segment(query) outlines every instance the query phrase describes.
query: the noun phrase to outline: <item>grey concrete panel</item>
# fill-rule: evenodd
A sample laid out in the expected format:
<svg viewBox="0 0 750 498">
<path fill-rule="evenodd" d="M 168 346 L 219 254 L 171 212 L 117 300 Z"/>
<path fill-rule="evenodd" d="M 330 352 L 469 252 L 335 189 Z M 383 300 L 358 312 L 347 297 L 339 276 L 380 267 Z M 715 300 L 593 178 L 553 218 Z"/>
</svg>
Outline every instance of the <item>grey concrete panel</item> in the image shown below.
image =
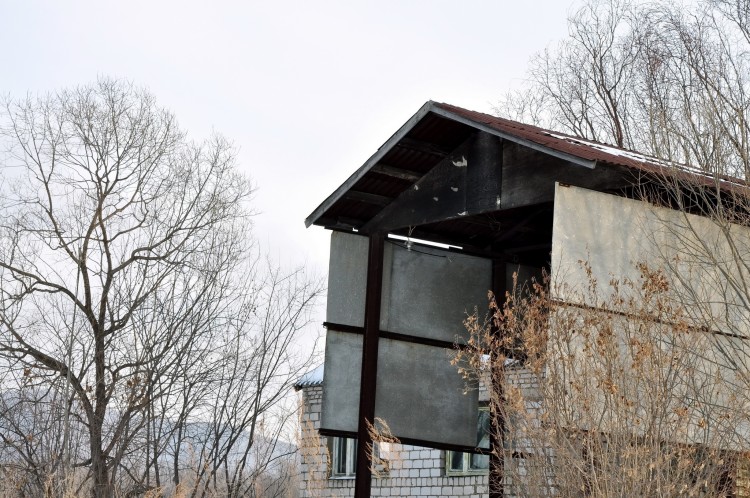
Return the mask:
<svg viewBox="0 0 750 498">
<path fill-rule="evenodd" d="M 750 347 L 745 340 L 701 331 L 689 331 L 661 322 L 636 318 L 594 309 L 572 306 L 553 309 L 549 320 L 551 334 L 547 344 L 548 361 L 545 372 L 548 379 L 564 379 L 565 386 L 572 385 L 575 389 L 558 389 L 554 403 L 559 411 L 564 406 L 566 421 L 573 426 L 597 433 L 618 433 L 626 428 L 634 434 L 654 436 L 681 444 L 697 444 L 737 451 L 746 446 L 750 436 L 750 424 L 745 410 L 738 408 L 738 393 L 746 384 L 747 360 Z M 608 332 L 609 352 L 603 354 L 599 346 L 592 346 L 599 333 Z M 674 413 L 688 406 L 692 409 L 683 417 L 675 417 Z M 637 419 L 653 421 L 649 424 L 632 424 Z M 648 353 L 644 353 L 644 344 L 649 344 Z M 739 366 L 731 359 L 740 360 Z"/>
<path fill-rule="evenodd" d="M 355 326 L 364 326 L 366 282 L 367 277 L 368 237 L 360 235 L 332 231 L 331 238 L 326 321 L 333 323 Z"/>
<path fill-rule="evenodd" d="M 473 313 L 476 306 L 483 313 L 488 307 L 487 293 L 491 288 L 492 260 L 449 252 L 444 250 L 419 246 L 410 251 L 403 247 L 390 243 L 386 245 L 381 320 L 381 329 L 409 335 L 452 342 L 458 338 L 459 342 L 465 341 L 467 334 L 463 322 L 468 313 Z"/>
<path fill-rule="evenodd" d="M 750 278 L 750 253 L 743 248 L 750 247 L 750 230 L 736 225 L 720 226 L 710 219 L 654 206 L 643 202 L 569 186 L 557 186 L 555 199 L 552 256 L 552 291 L 555 297 L 566 301 L 593 305 L 607 300 L 612 291 L 608 283 L 613 279 L 639 281 L 638 263 L 647 263 L 651 269 L 663 269 L 669 280 L 671 295 L 682 307 L 696 326 L 706 326 L 711 329 L 745 336 L 750 335 L 750 308 L 744 286 Z M 588 276 L 581 266 L 581 261 L 587 262 L 597 283 L 596 295 L 591 295 Z"/>
<path fill-rule="evenodd" d="M 551 321 L 550 351 L 561 336 L 574 333 L 580 327 L 567 325 L 556 327 L 555 323 L 575 313 L 579 320 L 597 313 L 607 318 L 623 349 L 635 339 L 657 345 L 664 356 L 664 369 L 686 371 L 663 397 L 669 402 L 687 399 L 702 409 L 693 412 L 707 420 L 709 424 L 694 423 L 679 433 L 680 440 L 734 449 L 741 447 L 735 438 L 746 444 L 750 433 L 745 411 L 736 409 L 738 392 L 746 388 L 746 373 L 750 367 L 750 345 L 746 339 L 750 333 L 750 308 L 747 295 L 736 283 L 750 280 L 750 229 L 733 225 L 720 226 L 710 219 L 654 206 L 638 201 L 572 187 L 557 186 L 555 202 L 552 259 L 552 292 L 554 297 L 563 301 L 587 305 L 556 312 Z M 584 368 L 587 351 L 578 337 L 573 344 L 563 343 L 557 360 L 550 363 L 552 369 L 568 368 L 566 378 L 589 384 L 592 372 Z M 680 311 L 675 315 L 643 298 L 640 272 L 635 265 L 644 261 L 652 270 L 661 269 L 668 283 L 663 294 L 672 308 Z M 629 299 L 612 301 L 610 281 L 634 281 L 634 286 L 620 285 L 621 298 L 634 297 L 636 309 L 628 308 Z M 619 383 L 634 390 L 632 394 L 618 394 L 631 399 L 648 399 L 641 395 L 633 372 Z M 676 327 L 677 333 L 665 324 L 684 321 L 696 328 Z M 605 402 L 587 404 L 587 410 L 605 411 Z M 594 288 L 580 261 L 586 262 L 597 284 Z M 592 309 L 605 307 L 625 312 L 622 316 Z M 637 320 L 632 311 L 646 317 L 650 315 L 660 320 Z M 710 428 L 713 440 L 709 440 L 704 428 Z M 707 333 L 706 328 L 724 334 Z M 587 424 L 582 412 L 581 425 Z M 631 363 L 627 363 L 626 372 L 630 372 Z M 715 435 L 727 435 L 719 440 Z"/>
<path fill-rule="evenodd" d="M 322 429 L 356 432 L 358 428 L 358 414 L 360 390 L 362 351 L 363 336 L 355 334 L 328 330 L 326 337 L 325 364 L 325 373 L 323 383 L 323 391 L 321 425 Z"/>
<path fill-rule="evenodd" d="M 395 437 L 419 439 L 436 443 L 476 446 L 476 424 L 478 409 L 478 390 L 475 382 L 468 385 L 459 374 L 456 367 L 450 364 L 451 350 L 380 338 L 379 345 L 375 416 L 386 422 Z M 359 402 L 362 335 L 329 330 L 326 339 L 326 369 L 323 385 L 321 428 L 330 430 L 356 432 Z"/>
<path fill-rule="evenodd" d="M 553 291 L 558 298 L 580 302 L 588 288 L 587 277 L 581 266 L 582 261 L 591 265 L 594 278 L 604 287 L 612 276 L 632 278 L 636 277 L 634 264 L 644 256 L 645 240 L 638 234 L 640 224 L 638 220 L 639 202 L 571 186 L 561 186 L 557 183 L 555 193 L 552 254 L 551 262 Z M 609 291 L 603 288 L 602 299 Z"/>
<path fill-rule="evenodd" d="M 378 368 L 376 398 L 376 416 L 384 420 L 394 435 L 401 438 L 411 438 L 447 444 L 475 446 L 477 435 L 476 428 L 478 409 L 478 391 L 476 384 L 469 385 L 468 392 L 466 382 L 450 362 L 453 351 L 435 347 L 390 340 L 381 338 L 379 344 Z"/>
</svg>

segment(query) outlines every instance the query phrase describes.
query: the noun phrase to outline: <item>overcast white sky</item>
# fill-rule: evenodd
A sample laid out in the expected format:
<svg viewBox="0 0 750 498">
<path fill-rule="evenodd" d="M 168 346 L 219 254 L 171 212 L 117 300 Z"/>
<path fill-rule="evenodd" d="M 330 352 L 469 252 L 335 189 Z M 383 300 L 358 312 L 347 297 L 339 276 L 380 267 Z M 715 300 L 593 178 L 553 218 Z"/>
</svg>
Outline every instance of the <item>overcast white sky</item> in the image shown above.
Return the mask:
<svg viewBox="0 0 750 498">
<path fill-rule="evenodd" d="M 522 80 L 529 57 L 567 34 L 566 20 L 573 0 L 481 1 L 266 1 L 72 1 L 0 0 L 0 92 L 19 96 L 92 82 L 100 75 L 124 78 L 150 89 L 160 104 L 172 110 L 193 138 L 200 139 L 215 130 L 232 139 L 239 149 L 239 163 L 256 184 L 256 236 L 272 255 L 289 264 L 306 262 L 321 273 L 327 272 L 328 234 L 321 228 L 304 229 L 305 217 L 354 171 L 427 100 L 441 101 L 488 113 L 502 94 Z"/>
</svg>

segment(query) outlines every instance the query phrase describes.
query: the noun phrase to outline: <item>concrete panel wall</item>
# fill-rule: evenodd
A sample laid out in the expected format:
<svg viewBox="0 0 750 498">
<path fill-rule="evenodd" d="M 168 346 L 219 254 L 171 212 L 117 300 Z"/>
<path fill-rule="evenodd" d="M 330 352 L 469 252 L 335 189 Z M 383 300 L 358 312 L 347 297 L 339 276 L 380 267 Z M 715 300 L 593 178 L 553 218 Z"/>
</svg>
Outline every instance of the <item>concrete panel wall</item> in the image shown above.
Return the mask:
<svg viewBox="0 0 750 498">
<path fill-rule="evenodd" d="M 564 300 L 580 302 L 581 298 L 577 294 L 585 291 L 588 287 L 587 277 L 579 262 L 584 261 L 591 265 L 594 279 L 604 284 L 609 281 L 611 275 L 630 278 L 637 277 L 634 264 L 643 258 L 654 259 L 648 253 L 651 249 L 640 234 L 643 221 L 643 210 L 639 202 L 570 186 L 561 186 L 557 184 L 555 194 L 552 255 L 551 260 L 553 290 L 558 297 Z"/>
<path fill-rule="evenodd" d="M 409 335 L 452 342 L 456 340 L 465 341 L 467 332 L 462 324 L 468 313 L 473 313 L 475 305 L 482 311 L 488 308 L 487 294 L 491 287 L 492 264 L 490 260 L 421 246 L 410 251 L 399 245 L 390 243 L 386 245 L 384 266 L 385 270 L 382 300 L 381 329 Z"/>
<path fill-rule="evenodd" d="M 326 321 L 333 323 L 355 326 L 364 326 L 365 297 L 366 290 L 368 248 L 369 243 L 367 237 L 359 235 L 339 232 L 332 232 L 331 237 Z"/>
<path fill-rule="evenodd" d="M 477 307 L 483 311 L 487 309 L 487 293 L 491 286 L 492 261 L 421 246 L 410 250 L 389 241 L 385 246 L 380 328 L 386 331 L 449 342 L 465 340 L 467 334 L 462 321 Z M 464 394 L 465 382 L 450 361 L 450 351 L 442 348 L 380 338 L 376 399 L 376 416 L 385 419 L 396 437 L 467 446 L 476 445 L 477 389 Z M 325 373 L 321 427 L 328 430 L 356 432 L 359 403 L 363 336 L 354 333 L 329 330 L 326 338 Z M 326 321 L 344 325 L 364 327 L 368 245 L 368 237 L 334 231 L 332 236 Z"/>
<path fill-rule="evenodd" d="M 746 336 L 750 334 L 750 298 L 746 284 L 750 278 L 750 230 L 736 225 L 719 225 L 709 219 L 653 206 L 643 202 L 573 187 L 558 186 L 556 190 L 553 235 L 552 266 L 553 291 L 558 298 L 571 302 L 582 302 L 589 289 L 589 279 L 578 261 L 587 261 L 598 286 L 596 301 L 605 301 L 612 290 L 608 284 L 612 278 L 622 280 L 627 278 L 637 282 L 640 276 L 637 264 L 645 261 L 652 269 L 662 268 L 669 279 L 671 294 L 689 316 L 695 326 Z M 591 302 L 594 296 L 586 296 Z"/>
<path fill-rule="evenodd" d="M 477 445 L 476 424 L 478 409 L 478 387 L 474 383 L 467 392 L 465 381 L 450 362 L 452 351 L 435 347 L 385 339 L 381 339 L 379 344 L 378 371 L 376 397 L 376 416 L 386 421 L 394 435 L 399 437 L 469 446 Z"/>
<path fill-rule="evenodd" d="M 747 402 L 750 343 L 747 339 L 750 322 L 749 294 L 738 283 L 748 281 L 750 230 L 744 227 L 717 224 L 709 219 L 653 206 L 642 202 L 572 187 L 556 187 L 552 259 L 552 293 L 557 299 L 578 305 L 552 314 L 549 352 L 559 351 L 549 368 L 567 371 L 564 377 L 589 388 L 613 382 L 618 389 L 616 398 L 639 400 L 643 404 L 656 394 L 657 406 L 633 404 L 632 418 L 648 419 L 660 411 L 671 414 L 687 405 L 690 409 L 682 419 L 664 418 L 661 439 L 735 449 L 750 440 L 750 429 L 744 408 L 737 409 Z M 630 408 L 616 412 L 606 400 L 609 393 L 602 391 L 591 395 L 585 411 L 580 411 L 579 424 L 591 430 L 608 431 L 618 424 Z M 652 270 L 661 269 L 667 281 L 660 299 L 649 298 L 642 288 L 638 263 L 646 263 Z M 608 334 L 616 352 L 608 357 L 591 345 Z M 655 358 L 651 371 L 645 370 L 643 358 Z M 613 281 L 619 282 L 619 300 L 613 300 Z M 593 419 L 604 427 L 589 427 Z M 581 266 L 581 261 L 588 263 L 590 274 Z M 621 284 L 626 278 L 635 283 L 631 286 Z M 611 372 L 620 372 L 620 378 L 612 379 Z M 668 389 L 658 390 L 668 379 Z M 576 399 L 570 399 L 568 405 L 576 407 Z M 653 379 L 659 379 L 659 385 L 652 385 Z M 669 403 L 675 407 L 662 410 Z"/>
<path fill-rule="evenodd" d="M 325 429 L 344 431 L 357 432 L 360 389 L 363 336 L 355 334 L 328 330 L 326 336 L 325 367 L 325 374 L 323 384 L 324 393 L 323 397 L 321 427 Z"/>
<path fill-rule="evenodd" d="M 386 421 L 394 436 L 468 446 L 476 445 L 476 422 L 478 407 L 478 390 L 475 384 L 464 394 L 467 384 L 450 362 L 451 350 L 381 338 L 379 345 L 375 416 Z M 362 335 L 329 330 L 326 339 L 326 372 L 323 385 L 324 389 L 321 427 L 325 429 L 356 432 L 359 402 L 362 347 Z"/>
</svg>

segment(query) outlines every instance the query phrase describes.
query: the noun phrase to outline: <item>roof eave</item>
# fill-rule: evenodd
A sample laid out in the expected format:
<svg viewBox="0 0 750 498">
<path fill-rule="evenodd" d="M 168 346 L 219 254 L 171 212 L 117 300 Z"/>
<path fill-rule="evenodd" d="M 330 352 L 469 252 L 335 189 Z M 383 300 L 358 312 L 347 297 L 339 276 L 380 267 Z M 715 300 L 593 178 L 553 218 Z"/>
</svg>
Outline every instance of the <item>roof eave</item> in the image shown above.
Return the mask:
<svg viewBox="0 0 750 498">
<path fill-rule="evenodd" d="M 433 112 L 438 115 L 524 146 L 577 165 L 592 169 L 596 168 L 596 161 L 584 159 L 574 155 L 552 149 L 532 141 L 518 137 L 507 132 L 503 132 L 485 124 L 465 117 L 443 108 L 433 101 L 428 101 L 395 133 L 355 172 L 316 208 L 305 220 L 305 226 L 308 227 L 317 222 L 322 215 L 340 199 L 382 159 L 385 154 L 408 134 L 428 113 Z"/>
<path fill-rule="evenodd" d="M 306 228 L 315 223 L 318 219 L 373 167 L 381 160 L 384 155 L 411 131 L 414 127 L 422 118 L 435 109 L 435 103 L 432 101 L 428 101 L 395 133 L 355 172 L 317 207 L 305 220 Z"/>
</svg>

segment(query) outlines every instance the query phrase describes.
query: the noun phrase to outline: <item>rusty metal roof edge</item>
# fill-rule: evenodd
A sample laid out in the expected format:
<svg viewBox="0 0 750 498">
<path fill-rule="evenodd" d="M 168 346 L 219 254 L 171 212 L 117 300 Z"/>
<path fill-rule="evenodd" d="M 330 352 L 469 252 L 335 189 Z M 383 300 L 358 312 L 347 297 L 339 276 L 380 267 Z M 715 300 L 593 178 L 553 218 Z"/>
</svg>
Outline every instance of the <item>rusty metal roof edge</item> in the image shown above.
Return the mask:
<svg viewBox="0 0 750 498">
<path fill-rule="evenodd" d="M 511 141 L 532 149 L 570 162 L 593 170 L 596 167 L 597 161 L 585 159 L 572 154 L 565 153 L 532 141 L 518 137 L 510 133 L 504 132 L 485 124 L 460 115 L 436 105 L 432 111 L 441 116 L 473 127 L 488 133 Z"/>
<path fill-rule="evenodd" d="M 435 102 L 429 100 L 382 145 L 378 149 L 367 161 L 317 207 L 305 220 L 305 226 L 308 227 L 313 224 L 359 180 L 394 146 L 425 116 L 430 112 L 435 110 Z"/>
</svg>

